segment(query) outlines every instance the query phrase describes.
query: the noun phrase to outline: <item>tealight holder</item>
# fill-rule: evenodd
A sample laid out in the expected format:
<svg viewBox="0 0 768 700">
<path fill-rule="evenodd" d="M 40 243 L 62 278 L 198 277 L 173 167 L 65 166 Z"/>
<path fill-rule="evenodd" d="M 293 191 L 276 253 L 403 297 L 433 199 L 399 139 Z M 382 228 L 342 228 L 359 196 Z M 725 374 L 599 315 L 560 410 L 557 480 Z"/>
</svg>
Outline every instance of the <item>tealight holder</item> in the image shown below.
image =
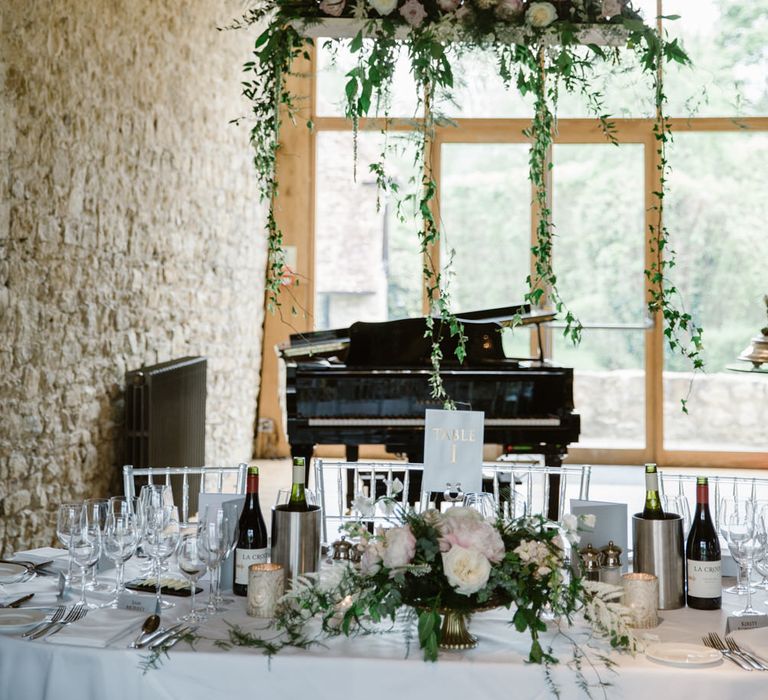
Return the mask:
<svg viewBox="0 0 768 700">
<path fill-rule="evenodd" d="M 249 566 L 249 574 L 247 604 L 247 614 L 254 617 L 269 618 L 274 616 L 277 604 L 284 592 L 285 577 L 284 568 L 281 564 L 271 563 L 260 563 Z"/>
<path fill-rule="evenodd" d="M 651 628 L 658 625 L 658 617 L 657 613 L 658 603 L 658 579 L 654 574 L 640 573 L 629 573 L 622 576 L 621 584 L 624 590 L 623 605 L 630 610 L 632 619 L 631 626 L 637 628 Z"/>
</svg>

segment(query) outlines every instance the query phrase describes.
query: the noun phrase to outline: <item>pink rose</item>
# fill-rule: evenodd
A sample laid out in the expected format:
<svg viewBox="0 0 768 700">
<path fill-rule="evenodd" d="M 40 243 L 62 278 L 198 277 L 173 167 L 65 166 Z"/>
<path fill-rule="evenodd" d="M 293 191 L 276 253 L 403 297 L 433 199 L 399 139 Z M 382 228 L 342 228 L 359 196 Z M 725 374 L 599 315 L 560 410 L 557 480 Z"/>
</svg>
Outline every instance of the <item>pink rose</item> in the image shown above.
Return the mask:
<svg viewBox="0 0 768 700">
<path fill-rule="evenodd" d="M 322 0 L 319 6 L 320 10 L 329 16 L 340 17 L 344 9 L 347 0 Z"/>
<path fill-rule="evenodd" d="M 524 11 L 523 0 L 500 0 L 495 9 L 496 16 L 503 20 L 508 21 L 514 20 L 522 16 Z"/>
<path fill-rule="evenodd" d="M 415 554 L 416 546 L 416 540 L 409 526 L 389 528 L 384 533 L 382 559 L 384 566 L 388 568 L 397 568 L 405 566 L 411 563 Z"/>
<path fill-rule="evenodd" d="M 623 0 L 602 0 L 601 17 L 607 19 L 616 15 L 621 15 L 624 3 Z"/>
<path fill-rule="evenodd" d="M 445 12 L 453 12 L 458 8 L 460 4 L 460 0 L 438 0 L 437 3 L 440 9 Z"/>
<path fill-rule="evenodd" d="M 408 0 L 400 9 L 400 13 L 406 21 L 409 24 L 413 27 L 419 27 L 427 16 L 427 14 L 422 4 L 417 0 Z"/>
</svg>

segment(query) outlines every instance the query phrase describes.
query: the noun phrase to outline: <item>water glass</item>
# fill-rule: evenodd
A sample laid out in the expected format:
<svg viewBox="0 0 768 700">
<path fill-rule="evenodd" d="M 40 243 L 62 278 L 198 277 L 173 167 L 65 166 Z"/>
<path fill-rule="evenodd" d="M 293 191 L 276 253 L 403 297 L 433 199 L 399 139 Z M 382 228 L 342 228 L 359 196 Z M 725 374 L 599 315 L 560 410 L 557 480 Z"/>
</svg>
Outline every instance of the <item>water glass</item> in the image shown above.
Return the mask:
<svg viewBox="0 0 768 700">
<path fill-rule="evenodd" d="M 85 517 L 87 525 L 92 528 L 94 534 L 98 534 L 100 538 L 103 536 L 106 525 L 107 516 L 109 509 L 109 499 L 95 499 L 86 499 L 83 503 L 83 517 Z M 98 567 L 96 563 L 89 571 L 89 579 L 86 585 L 89 591 L 107 591 L 111 587 L 106 583 L 100 583 L 96 577 Z"/>
<path fill-rule="evenodd" d="M 486 519 L 495 519 L 499 513 L 498 507 L 492 493 L 477 492 L 479 493 L 470 492 L 465 494 L 462 505 L 466 508 L 470 508 L 478 512 Z"/>
<path fill-rule="evenodd" d="M 87 525 L 85 517 L 82 517 L 79 525 L 72 534 L 70 545 L 70 550 L 73 561 L 81 568 L 81 595 L 79 604 L 93 610 L 99 606 L 93 603 L 88 603 L 85 595 L 87 580 L 87 572 L 89 568 L 95 565 L 99 558 L 101 551 L 101 536 L 98 530 L 92 525 Z"/>
<path fill-rule="evenodd" d="M 195 598 L 197 581 L 205 572 L 208 564 L 206 551 L 202 544 L 202 528 L 196 527 L 191 530 L 182 534 L 179 541 L 177 553 L 177 562 L 182 575 L 190 582 L 191 598 L 191 611 L 178 619 L 197 623 L 204 620 L 205 616 L 199 613 L 195 606 Z"/>
<path fill-rule="evenodd" d="M 221 594 L 221 564 L 233 551 L 237 542 L 239 513 L 236 509 L 223 508 L 219 506 L 207 508 L 201 524 L 201 531 L 202 545 L 210 572 L 211 570 L 207 611 L 211 613 L 221 610 L 225 601 Z"/>
<path fill-rule="evenodd" d="M 71 584 L 72 576 L 72 572 L 74 560 L 71 546 L 73 534 L 79 529 L 83 506 L 82 502 L 72 503 L 72 502 L 60 504 L 57 512 L 56 531 L 58 540 L 69 551 L 69 558 L 67 576 L 67 582 Z"/>
<path fill-rule="evenodd" d="M 752 607 L 752 588 L 749 584 L 755 558 L 762 555 L 766 539 L 765 524 L 762 518 L 754 511 L 754 507 L 741 508 L 743 509 L 734 508 L 725 516 L 724 521 L 725 535 L 731 555 L 740 566 L 744 566 L 746 572 L 747 598 L 745 608 L 732 614 L 736 616 L 757 615 L 766 615 Z"/>
<path fill-rule="evenodd" d="M 107 517 L 107 521 L 103 541 L 103 548 L 105 555 L 115 563 L 116 573 L 114 596 L 104 607 L 117 608 L 120 596 L 125 590 L 124 579 L 124 566 L 126 561 L 132 557 L 136 550 L 139 539 L 139 531 L 136 515 L 131 513 L 120 513 L 110 512 Z"/>
<path fill-rule="evenodd" d="M 149 506 L 144 513 L 145 520 L 144 525 L 143 541 L 146 550 L 153 562 L 153 574 L 156 579 L 156 610 L 173 607 L 174 604 L 163 600 L 161 594 L 161 577 L 162 563 L 170 557 L 176 549 L 180 534 L 180 527 L 177 508 L 170 506 Z"/>
</svg>

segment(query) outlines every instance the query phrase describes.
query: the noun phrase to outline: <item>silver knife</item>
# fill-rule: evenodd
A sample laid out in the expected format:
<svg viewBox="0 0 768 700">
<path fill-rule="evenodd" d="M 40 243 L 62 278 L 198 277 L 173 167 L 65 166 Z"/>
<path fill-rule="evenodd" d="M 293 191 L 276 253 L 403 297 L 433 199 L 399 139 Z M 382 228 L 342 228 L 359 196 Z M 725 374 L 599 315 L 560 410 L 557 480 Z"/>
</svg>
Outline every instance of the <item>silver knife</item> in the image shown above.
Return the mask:
<svg viewBox="0 0 768 700">
<path fill-rule="evenodd" d="M 187 634 L 197 629 L 197 626 L 185 626 L 183 624 L 180 628 L 163 636 L 163 637 L 154 641 L 149 645 L 149 649 L 153 650 L 159 647 L 163 646 L 167 649 L 171 648 L 183 638 Z"/>
<path fill-rule="evenodd" d="M 160 641 L 166 639 L 174 634 L 179 629 L 183 627 L 185 623 L 181 622 L 174 625 L 169 628 L 157 631 L 149 635 L 136 644 L 134 648 L 142 649 L 146 646 L 156 644 Z"/>
</svg>

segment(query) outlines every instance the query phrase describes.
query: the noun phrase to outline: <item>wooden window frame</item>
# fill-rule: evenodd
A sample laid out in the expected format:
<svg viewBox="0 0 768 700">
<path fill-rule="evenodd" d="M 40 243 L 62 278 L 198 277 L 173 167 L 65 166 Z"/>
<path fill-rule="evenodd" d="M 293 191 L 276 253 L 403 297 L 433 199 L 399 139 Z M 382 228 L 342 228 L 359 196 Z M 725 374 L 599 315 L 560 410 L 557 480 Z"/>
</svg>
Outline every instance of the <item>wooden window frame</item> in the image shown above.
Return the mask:
<svg viewBox="0 0 768 700">
<path fill-rule="evenodd" d="M 268 441 L 270 448 L 264 450 L 264 441 L 257 441 L 256 456 L 284 456 L 289 454 L 278 397 L 280 376 L 274 345 L 287 341 L 289 334 L 313 329 L 314 306 L 315 226 L 315 169 L 316 135 L 323 131 L 352 131 L 352 124 L 343 117 L 315 116 L 316 84 L 313 68 L 316 63 L 316 49 L 312 50 L 310 60 L 301 59 L 291 79 L 293 93 L 302 96 L 303 111 L 295 121 L 284 120 L 277 160 L 280 193 L 276 214 L 286 245 L 297 250 L 295 271 L 302 282 L 299 286 L 281 294 L 282 306 L 277 314 L 265 313 L 264 344 L 258 417 L 270 419 L 277 432 Z M 768 465 L 768 452 L 747 451 L 741 452 L 671 450 L 664 447 L 663 383 L 664 345 L 663 329 L 658 320 L 645 333 L 645 447 L 641 449 L 606 449 L 570 447 L 567 462 L 605 464 L 640 464 L 650 461 L 666 466 L 764 468 Z M 429 150 L 438 191 L 435 203 L 439 207 L 441 147 L 447 143 L 527 143 L 522 130 L 530 125 L 530 120 L 522 118 L 458 118 L 453 126 L 438 126 Z M 619 143 L 635 143 L 644 145 L 645 227 L 652 223 L 653 192 L 660 187 L 653 119 L 612 119 Z M 722 118 L 672 118 L 673 133 L 740 132 L 768 132 L 768 117 Z M 605 138 L 593 118 L 560 118 L 555 144 L 605 144 Z M 414 128 L 414 119 L 393 119 L 389 130 L 409 130 Z M 385 455 L 383 448 L 361 451 L 361 457 L 379 458 Z M 325 455 L 342 456 L 344 451 L 325 447 L 318 450 Z M 376 127 L 375 120 L 363 119 L 359 125 L 360 131 Z M 650 261 L 651 253 L 647 239 L 645 246 L 646 269 Z M 535 235 L 535 213 L 533 209 L 531 220 L 531 241 Z M 439 241 L 430 252 L 439 260 Z M 426 313 L 429 307 L 425 291 L 422 307 Z M 305 125 L 310 118 L 314 124 L 312 132 Z"/>
</svg>

